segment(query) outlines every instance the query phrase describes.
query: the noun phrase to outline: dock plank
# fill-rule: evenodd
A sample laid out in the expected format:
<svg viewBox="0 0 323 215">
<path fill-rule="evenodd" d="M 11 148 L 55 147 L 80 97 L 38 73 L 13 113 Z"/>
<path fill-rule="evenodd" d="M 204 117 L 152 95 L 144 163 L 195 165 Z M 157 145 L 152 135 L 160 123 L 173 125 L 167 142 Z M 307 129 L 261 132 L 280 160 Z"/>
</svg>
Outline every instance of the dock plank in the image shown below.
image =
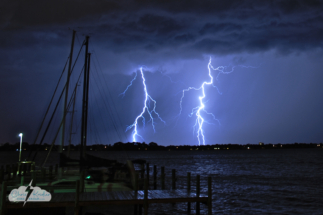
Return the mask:
<svg viewBox="0 0 323 215">
<path fill-rule="evenodd" d="M 79 206 L 100 205 L 112 205 L 135 204 L 144 204 L 144 191 L 140 190 L 138 191 L 123 191 L 101 192 L 91 192 L 81 193 L 79 197 Z M 195 193 L 188 192 L 185 190 L 148 190 L 148 203 L 164 203 L 187 202 L 207 202 L 208 198 L 206 195 L 201 195 L 198 198 Z M 75 193 L 53 193 L 52 198 L 50 202 L 27 202 L 24 207 L 73 207 L 75 203 Z M 23 207 L 23 203 L 13 203 L 7 201 L 6 206 L 9 208 L 19 208 Z"/>
</svg>

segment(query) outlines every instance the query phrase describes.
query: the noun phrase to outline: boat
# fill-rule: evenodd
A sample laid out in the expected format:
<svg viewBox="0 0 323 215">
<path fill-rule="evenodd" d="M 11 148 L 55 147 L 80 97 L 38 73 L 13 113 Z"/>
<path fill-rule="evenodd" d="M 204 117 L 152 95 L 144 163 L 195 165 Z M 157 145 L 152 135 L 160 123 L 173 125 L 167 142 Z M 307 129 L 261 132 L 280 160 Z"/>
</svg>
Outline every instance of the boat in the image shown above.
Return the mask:
<svg viewBox="0 0 323 215">
<path fill-rule="evenodd" d="M 91 55 L 88 51 L 89 43 L 89 36 L 86 36 L 76 59 L 77 60 L 83 47 L 85 47 L 85 58 L 83 70 L 83 89 L 81 139 L 80 152 L 80 159 L 70 159 L 68 150 L 66 154 L 64 152 L 64 139 L 66 115 L 72 105 L 74 96 L 73 110 L 75 105 L 75 98 L 77 83 L 75 87 L 69 102 L 68 101 L 68 93 L 70 79 L 75 63 L 72 68 L 73 58 L 74 41 L 76 32 L 73 31 L 71 50 L 68 60 L 65 65 L 64 71 L 68 63 L 68 71 L 67 80 L 61 93 L 58 101 L 56 105 L 39 144 L 43 144 L 42 143 L 50 125 L 59 103 L 62 98 L 65 90 L 64 113 L 60 125 L 53 140 L 47 156 L 42 164 L 33 168 L 25 166 L 35 165 L 34 161 L 38 151 L 36 151 L 33 157 L 30 161 L 18 161 L 18 168 L 16 173 L 11 173 L 13 178 L 14 175 L 23 173 L 26 177 L 23 182 L 27 184 L 27 179 L 32 179 L 33 173 L 37 174 L 41 174 L 41 170 L 44 166 L 52 150 L 59 133 L 62 132 L 62 137 L 59 155 L 59 166 L 58 173 L 52 177 L 42 181 L 42 180 L 36 182 L 38 187 L 44 187 L 55 192 L 75 192 L 75 184 L 76 180 L 81 180 L 81 184 L 83 184 L 82 191 L 87 192 L 110 191 L 122 191 L 138 189 L 139 180 L 133 164 L 138 164 L 143 168 L 144 160 L 129 161 L 122 163 L 112 160 L 101 158 L 86 153 L 87 135 L 88 104 L 89 98 L 89 87 Z M 49 105 L 34 142 L 34 146 L 40 134 L 41 129 L 49 112 L 57 87 Z M 30 178 L 26 174 L 27 171 L 21 171 L 25 168 L 30 168 Z M 31 151 L 28 157 L 31 158 Z M 80 73 L 79 80 L 82 75 Z M 7 177 L 10 177 L 9 172 Z M 23 184 L 18 181 L 18 184 Z"/>
</svg>

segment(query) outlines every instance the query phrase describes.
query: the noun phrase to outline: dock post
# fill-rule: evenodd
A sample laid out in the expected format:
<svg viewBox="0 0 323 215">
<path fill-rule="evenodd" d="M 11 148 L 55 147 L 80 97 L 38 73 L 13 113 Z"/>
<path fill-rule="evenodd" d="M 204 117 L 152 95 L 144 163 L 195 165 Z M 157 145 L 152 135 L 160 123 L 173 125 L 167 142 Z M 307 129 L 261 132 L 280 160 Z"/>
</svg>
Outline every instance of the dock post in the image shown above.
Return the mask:
<svg viewBox="0 0 323 215">
<path fill-rule="evenodd" d="M 148 186 L 149 188 L 149 163 L 147 163 L 146 165 L 146 169 L 147 177 L 146 175 Z"/>
<path fill-rule="evenodd" d="M 32 174 L 32 186 L 36 186 L 36 173 L 35 170 Z"/>
<path fill-rule="evenodd" d="M 212 178 L 210 175 L 208 178 L 208 203 L 207 201 L 208 207 L 208 215 L 212 215 Z"/>
<path fill-rule="evenodd" d="M 187 172 L 187 193 L 190 194 L 191 188 L 191 173 L 189 172 Z M 188 202 L 187 213 L 190 214 L 191 208 L 191 204 L 192 203 Z"/>
<path fill-rule="evenodd" d="M 32 163 L 31 166 L 31 171 L 35 171 L 35 163 Z"/>
<path fill-rule="evenodd" d="M 49 167 L 49 178 L 52 178 L 53 168 L 53 166 L 51 164 Z"/>
<path fill-rule="evenodd" d="M 200 196 L 200 175 L 197 175 L 196 180 L 196 195 L 198 199 Z M 199 215 L 200 215 L 200 202 L 196 202 L 196 214 Z"/>
<path fill-rule="evenodd" d="M 18 167 L 17 172 L 18 170 L 18 176 L 21 176 L 21 163 L 18 162 Z"/>
<path fill-rule="evenodd" d="M 148 215 L 148 181 L 146 178 L 144 181 L 145 184 L 144 188 L 145 186 L 144 191 L 144 215 Z"/>
<path fill-rule="evenodd" d="M 144 164 L 141 164 L 141 179 L 145 178 L 144 177 L 144 172 L 145 172 L 144 168 Z"/>
<path fill-rule="evenodd" d="M 83 169 L 80 176 L 80 193 L 83 193 L 84 191 L 84 184 L 85 172 Z"/>
<path fill-rule="evenodd" d="M 174 169 L 172 169 L 172 189 L 175 190 L 176 188 L 176 170 Z"/>
<path fill-rule="evenodd" d="M 75 215 L 79 215 L 79 205 L 78 207 L 79 202 L 80 186 L 80 180 L 78 180 L 76 181 L 76 185 L 75 200 L 75 208 L 74 213 Z"/>
<path fill-rule="evenodd" d="M 2 183 L 4 179 L 4 171 L 3 166 L 1 166 L 0 171 L 0 183 Z"/>
<path fill-rule="evenodd" d="M 153 174 L 154 186 L 154 190 L 158 189 L 157 188 L 157 169 L 156 165 L 154 165 Z"/>
<path fill-rule="evenodd" d="M 22 164 L 22 166 L 23 174 L 26 175 L 27 174 L 27 170 L 25 169 L 27 169 L 27 165 L 26 164 Z"/>
<path fill-rule="evenodd" d="M 0 205 L 0 215 L 4 215 L 6 211 L 5 212 L 6 208 L 5 206 L 6 202 L 6 198 L 7 188 L 7 183 L 5 180 L 2 184 L 1 196 Z"/>
<path fill-rule="evenodd" d="M 138 191 L 139 187 L 139 175 L 137 172 L 135 175 L 134 189 L 134 191 Z"/>
<path fill-rule="evenodd" d="M 161 189 L 164 190 L 165 190 L 165 169 L 162 165 L 161 170 Z"/>
<path fill-rule="evenodd" d="M 21 176 L 21 183 L 20 183 L 22 187 L 24 183 L 24 176 L 25 175 Z"/>
<path fill-rule="evenodd" d="M 136 197 L 138 193 L 137 194 L 139 187 L 139 173 L 135 173 L 134 187 L 135 195 Z M 135 204 L 134 207 L 134 215 L 138 215 L 138 204 Z"/>
</svg>

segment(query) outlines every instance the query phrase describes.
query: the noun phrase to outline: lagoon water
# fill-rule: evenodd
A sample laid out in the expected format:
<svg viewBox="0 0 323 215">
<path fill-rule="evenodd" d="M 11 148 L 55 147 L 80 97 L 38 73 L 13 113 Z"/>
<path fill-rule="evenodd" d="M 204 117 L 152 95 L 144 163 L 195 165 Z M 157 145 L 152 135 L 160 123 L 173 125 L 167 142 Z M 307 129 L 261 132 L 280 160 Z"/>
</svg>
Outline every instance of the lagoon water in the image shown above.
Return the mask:
<svg viewBox="0 0 323 215">
<path fill-rule="evenodd" d="M 146 159 L 151 165 L 151 175 L 153 164 L 158 166 L 158 176 L 160 176 L 160 167 L 164 165 L 167 179 L 166 188 L 171 189 L 171 169 L 176 169 L 177 179 L 177 188 L 186 189 L 186 178 L 187 172 L 191 172 L 192 178 L 192 191 L 195 191 L 195 178 L 197 174 L 201 175 L 201 193 L 207 193 L 207 176 L 212 176 L 213 194 L 213 214 L 323 214 L 323 149 L 274 149 L 272 150 L 227 150 L 193 151 L 147 151 L 125 152 L 91 152 L 89 153 L 100 157 L 124 161 L 128 159 Z M 155 215 L 178 214 L 186 214 L 187 207 L 185 203 L 173 204 L 152 204 L 149 208 L 149 214 Z M 87 208 L 83 211 L 99 212 L 103 214 L 131 214 L 133 207 L 96 207 L 94 208 Z M 14 163 L 18 158 L 18 152 L 0 152 L 0 165 Z M 55 151 L 49 158 L 47 165 L 58 164 L 58 155 Z M 46 152 L 41 152 L 37 158 L 36 162 L 44 159 Z M 207 214 L 207 207 L 201 203 L 201 214 Z M 191 213 L 195 214 L 195 204 L 192 202 Z M 72 157 L 77 158 L 79 153 L 72 151 Z M 21 158 L 27 157 L 28 151 Z"/>
</svg>

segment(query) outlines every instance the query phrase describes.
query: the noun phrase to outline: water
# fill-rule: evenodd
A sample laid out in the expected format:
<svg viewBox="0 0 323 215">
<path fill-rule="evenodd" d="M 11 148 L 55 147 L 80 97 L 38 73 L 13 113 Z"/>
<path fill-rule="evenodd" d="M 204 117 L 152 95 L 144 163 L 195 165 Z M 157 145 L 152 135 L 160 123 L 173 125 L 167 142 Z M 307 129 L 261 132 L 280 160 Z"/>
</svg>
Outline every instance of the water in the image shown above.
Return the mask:
<svg viewBox="0 0 323 215">
<path fill-rule="evenodd" d="M 322 185 L 323 171 L 321 170 L 323 163 L 323 149 L 285 149 L 275 150 L 243 150 L 187 151 L 159 151 L 115 152 L 91 152 L 89 153 L 103 158 L 117 159 L 121 161 L 128 159 L 146 159 L 151 165 L 151 169 L 150 173 L 152 174 L 152 165 L 157 165 L 160 174 L 160 167 L 165 166 L 166 177 L 168 177 L 166 184 L 166 188 L 171 188 L 171 169 L 175 169 L 178 179 L 176 187 L 180 189 L 186 189 L 186 178 L 187 172 L 191 172 L 192 178 L 192 191 L 195 191 L 195 177 L 197 174 L 201 175 L 201 193 L 207 193 L 207 176 L 212 176 L 213 202 L 213 214 L 323 214 L 323 183 Z M 186 203 L 180 203 L 175 205 L 169 204 L 152 204 L 149 208 L 149 214 L 155 215 L 174 214 L 186 214 Z M 88 208 L 88 211 L 95 210 L 104 214 L 128 214 L 132 212 L 132 207 L 115 208 L 97 207 L 94 209 Z M 0 164 L 13 163 L 18 157 L 17 152 L 0 152 Z M 50 157 L 47 165 L 58 163 L 58 154 L 54 153 Z M 201 203 L 201 214 L 207 214 L 207 209 L 205 205 Z M 44 160 L 45 152 L 41 152 L 38 161 Z M 192 209 L 191 214 L 195 213 L 195 204 L 192 204 Z M 79 152 L 73 152 L 73 156 L 77 158 Z"/>
</svg>

